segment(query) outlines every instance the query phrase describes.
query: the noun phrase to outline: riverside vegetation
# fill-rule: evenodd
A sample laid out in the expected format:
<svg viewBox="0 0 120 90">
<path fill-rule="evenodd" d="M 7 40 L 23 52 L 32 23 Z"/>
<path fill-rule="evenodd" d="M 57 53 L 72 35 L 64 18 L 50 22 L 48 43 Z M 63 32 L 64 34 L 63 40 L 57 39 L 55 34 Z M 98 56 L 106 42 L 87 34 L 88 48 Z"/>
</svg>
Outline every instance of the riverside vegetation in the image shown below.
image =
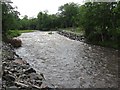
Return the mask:
<svg viewBox="0 0 120 90">
<path fill-rule="evenodd" d="M 63 5 L 58 8 L 58 12 L 55 14 L 54 14 L 49 15 L 47 11 L 41 12 L 39 12 L 36 18 L 32 17 L 33 18 L 29 18 L 26 14 L 21 20 L 19 17 L 20 13 L 13 7 L 12 7 L 10 3 L 6 2 L 1 2 L 3 10 L 2 14 L 3 18 L 2 20 L 3 30 L 3 35 L 7 35 L 5 34 L 10 31 L 7 30 L 18 30 L 16 33 L 20 30 L 29 30 L 40 30 L 44 31 L 53 30 L 57 30 L 60 28 L 66 29 L 67 28 L 74 28 L 73 31 L 73 33 L 75 29 L 77 32 L 77 33 L 81 33 L 81 29 L 82 30 L 85 32 L 84 35 L 87 41 L 92 44 L 103 45 L 101 46 L 111 47 L 116 49 L 120 49 L 120 40 L 119 42 L 120 34 L 120 1 L 116 2 L 89 2 L 85 3 L 82 5 L 80 5 L 76 3 L 67 3 Z M 79 29 L 77 30 L 77 28 L 81 28 Z M 18 33 L 17 35 L 19 35 Z"/>
<path fill-rule="evenodd" d="M 13 38 L 21 35 L 21 33 L 29 32 L 33 32 L 34 30 L 49 31 L 53 31 L 62 29 L 64 31 L 58 32 L 61 34 L 73 39 L 78 39 L 79 41 L 83 40 L 84 39 L 88 43 L 94 44 L 102 46 L 109 47 L 117 49 L 120 49 L 120 22 L 120 1 L 116 2 L 88 2 L 81 5 L 71 2 L 72 3 L 67 3 L 63 5 L 58 8 L 58 12 L 55 14 L 50 15 L 47 11 L 41 12 L 39 12 L 36 18 L 32 17 L 33 18 L 29 18 L 26 14 L 21 20 L 19 16 L 20 14 L 16 9 L 16 8 L 11 5 L 12 4 L 6 1 L 2 2 L 0 0 L 0 4 L 2 5 L 2 31 L 3 41 L 12 42 L 21 42 L 17 46 L 17 47 L 21 46 L 22 42 L 18 40 L 13 39 Z M 19 78 L 16 72 L 16 70 L 13 70 L 14 63 L 16 66 L 16 59 L 12 57 L 12 60 L 7 58 L 2 60 L 4 64 L 3 67 L 3 74 L 5 74 L 5 77 L 3 77 L 3 80 L 5 80 L 3 84 L 3 89 L 10 88 L 12 83 L 12 88 L 15 87 L 19 88 L 22 87 L 29 87 L 29 85 L 28 84 L 31 80 L 29 79 L 27 83 L 23 81 L 21 80 L 23 79 L 17 79 L 21 81 L 17 83 L 17 87 L 16 85 L 16 77 L 18 77 Z M 38 81 L 39 85 L 35 82 L 30 82 L 30 86 L 37 88 L 41 87 L 41 81 Z M 19 66 L 22 71 L 18 72 L 18 73 L 22 72 L 23 73 L 27 70 L 24 70 L 23 71 L 23 67 Z M 80 36 L 80 40 L 78 35 L 81 35 L 82 33 L 82 36 Z M 52 32 L 51 32 L 47 34 L 52 34 Z M 35 72 L 33 69 L 31 70 Z M 25 76 L 21 76 L 22 78 Z M 4 78 L 8 78 L 7 80 Z M 11 81 L 15 81 L 15 82 L 11 82 Z M 19 67 L 14 66 L 17 68 Z M 27 77 L 26 74 L 25 77 Z M 29 74 L 28 77 L 30 77 Z M 29 68 L 26 69 L 28 70 Z M 8 70 L 11 69 L 10 71 Z M 12 77 L 10 76 L 13 75 Z"/>
</svg>

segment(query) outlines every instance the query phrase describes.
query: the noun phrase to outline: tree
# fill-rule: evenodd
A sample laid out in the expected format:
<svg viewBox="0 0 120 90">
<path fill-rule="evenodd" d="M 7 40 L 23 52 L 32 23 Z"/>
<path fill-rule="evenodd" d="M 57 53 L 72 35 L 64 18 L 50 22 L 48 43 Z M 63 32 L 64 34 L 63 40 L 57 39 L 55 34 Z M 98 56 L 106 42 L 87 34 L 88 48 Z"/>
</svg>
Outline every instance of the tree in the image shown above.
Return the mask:
<svg viewBox="0 0 120 90">
<path fill-rule="evenodd" d="M 76 19 L 79 13 L 79 5 L 78 5 L 74 3 L 66 3 L 68 4 L 64 4 L 64 5 L 59 7 L 59 10 L 61 13 L 60 12 L 61 16 L 62 17 L 64 22 L 63 22 L 66 26 L 67 27 L 72 27 L 77 26 L 77 24 Z"/>
<path fill-rule="evenodd" d="M 89 2 L 87 3 L 86 3 L 80 7 L 80 22 L 82 27 L 84 27 L 85 31 L 85 35 L 87 39 L 87 41 L 94 43 L 100 44 L 104 45 L 103 44 L 108 46 L 113 45 L 115 48 L 118 47 L 118 39 L 116 38 L 120 38 L 120 29 L 119 24 L 120 26 L 119 22 L 120 18 L 120 8 L 119 6 L 120 2 L 116 3 L 118 2 L 92 2 L 94 3 Z M 114 42 L 114 46 L 113 44 Z"/>
<path fill-rule="evenodd" d="M 36 27 L 37 23 L 37 18 L 32 18 L 28 21 L 30 22 L 29 26 L 30 24 L 29 28 L 33 30 L 37 30 L 37 25 Z"/>
<path fill-rule="evenodd" d="M 17 11 L 15 11 L 15 7 L 14 9 L 9 2 L 1 2 L 2 6 L 2 31 L 5 36 L 5 34 L 6 32 L 11 29 L 17 29 L 18 27 L 19 14 L 21 14 Z M 12 2 L 11 1 L 11 3 L 12 3 Z"/>
<path fill-rule="evenodd" d="M 39 12 L 37 16 L 37 24 L 38 22 L 37 27 L 39 30 L 49 30 L 53 27 L 52 24 L 54 20 L 52 19 L 54 19 L 54 15 L 48 15 L 47 12 Z"/>
<path fill-rule="evenodd" d="M 26 14 L 23 18 L 23 19 L 20 20 L 20 26 L 21 24 L 20 28 L 21 30 L 25 30 L 30 29 L 30 23 L 27 15 Z"/>
<path fill-rule="evenodd" d="M 84 5 L 85 9 L 86 13 L 85 11 L 84 17 L 85 21 L 84 19 L 84 24 L 83 24 L 85 29 L 86 35 L 88 38 L 88 39 L 92 40 L 90 39 L 96 39 L 92 37 L 94 37 L 94 35 L 98 36 L 99 40 L 97 41 L 101 40 L 99 41 L 104 41 L 109 39 L 109 31 L 111 28 L 115 28 L 115 22 L 112 22 L 114 17 L 113 9 L 114 7 L 112 6 L 116 6 L 117 3 L 115 3 L 111 2 L 113 3 L 108 2 L 110 3 L 104 3 L 106 2 L 102 3 L 102 2 L 97 3 L 99 2 L 95 3 L 97 2 L 92 3 L 88 2 L 90 3 L 87 3 Z M 92 21 L 91 19 L 92 17 Z"/>
</svg>

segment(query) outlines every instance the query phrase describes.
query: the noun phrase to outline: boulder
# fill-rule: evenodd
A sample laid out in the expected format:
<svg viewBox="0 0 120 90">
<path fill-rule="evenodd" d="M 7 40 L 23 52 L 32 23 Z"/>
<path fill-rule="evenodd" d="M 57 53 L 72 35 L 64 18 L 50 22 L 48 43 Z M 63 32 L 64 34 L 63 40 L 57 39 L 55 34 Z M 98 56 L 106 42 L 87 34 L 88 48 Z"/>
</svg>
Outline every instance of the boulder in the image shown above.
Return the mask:
<svg viewBox="0 0 120 90">
<path fill-rule="evenodd" d="M 9 43 L 14 47 L 16 48 L 21 47 L 22 43 L 23 42 L 19 39 L 9 39 L 8 42 Z"/>
<path fill-rule="evenodd" d="M 31 80 L 34 80 L 32 79 L 37 80 L 42 80 L 43 78 L 44 77 L 36 73 L 32 73 L 30 74 L 29 75 Z"/>
<path fill-rule="evenodd" d="M 14 63 L 19 64 L 27 64 L 27 62 L 25 60 L 17 59 L 14 61 L 13 60 Z"/>
</svg>

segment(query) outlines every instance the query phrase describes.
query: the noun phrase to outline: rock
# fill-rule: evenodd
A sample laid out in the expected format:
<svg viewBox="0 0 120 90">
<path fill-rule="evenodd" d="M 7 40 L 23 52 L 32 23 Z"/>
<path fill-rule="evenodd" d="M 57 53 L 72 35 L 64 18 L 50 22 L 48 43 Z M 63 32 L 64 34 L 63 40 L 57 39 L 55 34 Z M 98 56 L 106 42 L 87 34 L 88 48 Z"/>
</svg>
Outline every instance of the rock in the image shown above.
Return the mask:
<svg viewBox="0 0 120 90">
<path fill-rule="evenodd" d="M 40 87 L 43 82 L 41 81 L 45 80 L 43 74 L 40 74 L 40 75 L 36 73 L 36 72 L 32 67 L 31 69 L 29 64 L 30 63 L 28 63 L 18 56 L 15 57 L 15 53 L 16 54 L 14 50 L 11 45 L 5 44 L 3 42 L 4 47 L 3 45 L 3 49 L 2 47 L 4 53 L 3 54 L 2 60 L 3 64 L 2 85 L 2 90 L 41 90 L 41 88 Z"/>
<path fill-rule="evenodd" d="M 48 88 L 48 86 L 44 83 L 43 83 L 40 88 Z"/>
<path fill-rule="evenodd" d="M 3 76 L 7 76 L 5 75 L 9 74 L 8 70 L 4 70 L 3 72 Z"/>
<path fill-rule="evenodd" d="M 90 47 L 87 49 L 92 50 L 92 48 Z"/>
<path fill-rule="evenodd" d="M 15 85 L 21 87 L 27 87 L 28 89 L 29 85 L 23 84 L 25 83 L 15 82 Z"/>
<path fill-rule="evenodd" d="M 24 72 L 25 74 L 36 73 L 36 71 L 32 68 L 29 69 Z"/>
<path fill-rule="evenodd" d="M 14 60 L 14 56 L 8 55 L 7 60 L 7 61 L 10 60 L 8 61 L 13 61 Z"/>
<path fill-rule="evenodd" d="M 8 41 L 12 46 L 16 48 L 21 47 L 22 43 L 23 42 L 19 39 L 8 39 Z"/>
<path fill-rule="evenodd" d="M 6 90 L 19 90 L 18 87 L 14 86 L 9 86 L 11 87 L 6 88 Z"/>
<path fill-rule="evenodd" d="M 3 76 L 3 79 L 7 81 L 14 82 L 15 81 L 15 77 L 13 75 L 9 75 L 9 74 L 5 76 Z"/>
<path fill-rule="evenodd" d="M 5 62 L 2 63 L 3 66 L 7 66 L 8 64 Z"/>
<path fill-rule="evenodd" d="M 17 73 L 18 71 L 14 69 L 9 70 L 13 73 Z"/>
<path fill-rule="evenodd" d="M 31 73 L 30 75 L 29 73 L 30 79 L 34 80 L 32 79 L 37 80 L 42 80 L 44 78 L 42 76 L 35 73 Z"/>
<path fill-rule="evenodd" d="M 29 62 L 28 64 L 27 62 L 26 65 L 30 66 Z"/>
<path fill-rule="evenodd" d="M 50 89 L 51 88 L 55 88 L 55 86 L 54 85 L 49 83 L 45 81 L 42 81 L 42 83 L 40 87 L 43 88 Z"/>
<path fill-rule="evenodd" d="M 29 78 L 31 77 L 25 74 L 23 74 L 19 77 L 21 82 L 21 80 L 27 80 L 25 79 Z"/>
<path fill-rule="evenodd" d="M 8 60 L 15 60 L 14 57 L 10 58 L 12 57 L 8 57 Z"/>
<path fill-rule="evenodd" d="M 21 64 L 26 64 L 27 62 L 23 60 L 19 59 L 15 59 L 17 60 L 13 61 L 14 63 Z"/>
<path fill-rule="evenodd" d="M 65 36 L 73 40 L 84 41 L 85 41 L 84 38 L 84 36 L 82 35 L 78 35 L 74 33 L 70 32 L 62 31 L 58 31 L 58 34 Z"/>
<path fill-rule="evenodd" d="M 24 72 L 26 68 L 27 69 L 31 66 L 28 64 L 24 64 L 21 66 L 24 70 Z"/>
<path fill-rule="evenodd" d="M 45 80 L 43 73 L 40 73 L 40 74 Z"/>
<path fill-rule="evenodd" d="M 6 70 L 10 70 L 12 68 L 10 67 L 5 67 Z"/>
</svg>

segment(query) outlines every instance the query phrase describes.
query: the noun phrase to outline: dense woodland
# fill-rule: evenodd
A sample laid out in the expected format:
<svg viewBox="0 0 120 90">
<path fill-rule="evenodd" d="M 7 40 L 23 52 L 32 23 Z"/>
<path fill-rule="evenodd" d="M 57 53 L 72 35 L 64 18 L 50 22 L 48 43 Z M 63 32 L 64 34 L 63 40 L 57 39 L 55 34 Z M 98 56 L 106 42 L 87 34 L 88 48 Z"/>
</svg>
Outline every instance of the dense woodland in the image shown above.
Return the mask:
<svg viewBox="0 0 120 90">
<path fill-rule="evenodd" d="M 19 17 L 20 13 L 13 7 L 12 7 L 11 3 L 4 2 L 0 3 L 2 4 L 2 27 L 3 35 L 5 36 L 8 31 L 11 30 L 44 30 L 42 31 L 51 30 L 57 30 L 61 28 L 63 29 L 66 28 L 78 28 L 78 27 L 83 30 L 84 30 L 85 34 L 85 39 L 86 37 L 87 42 L 104 46 L 111 47 L 118 49 L 120 49 L 120 1 L 118 2 L 88 2 L 83 5 L 81 5 L 74 3 L 67 3 L 63 5 L 58 8 L 58 12 L 55 14 L 50 15 L 47 11 L 41 12 L 38 13 L 37 18 L 29 18 L 28 16 L 24 16 L 21 20 Z"/>
</svg>

